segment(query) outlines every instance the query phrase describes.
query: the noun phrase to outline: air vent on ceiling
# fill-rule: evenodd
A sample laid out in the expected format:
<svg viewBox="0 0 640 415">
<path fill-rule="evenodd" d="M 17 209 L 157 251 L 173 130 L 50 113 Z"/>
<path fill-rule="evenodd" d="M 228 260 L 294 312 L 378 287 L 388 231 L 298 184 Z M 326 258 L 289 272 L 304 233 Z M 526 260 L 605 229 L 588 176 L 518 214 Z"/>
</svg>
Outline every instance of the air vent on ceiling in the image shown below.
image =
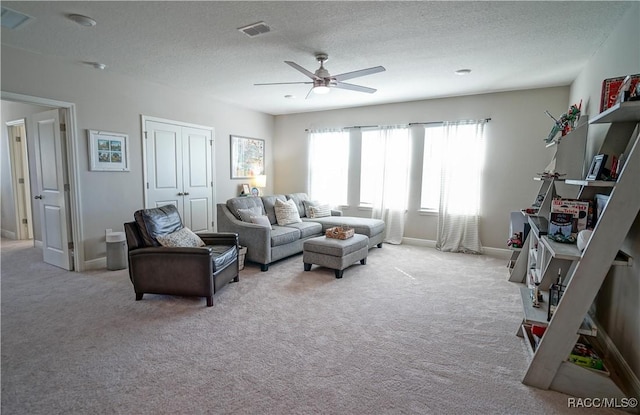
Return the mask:
<svg viewBox="0 0 640 415">
<path fill-rule="evenodd" d="M 244 27 L 238 28 L 238 30 L 250 37 L 254 37 L 270 32 L 270 27 L 265 24 L 265 23 L 261 21 Z"/>
<path fill-rule="evenodd" d="M 28 21 L 32 19 L 32 17 L 22 13 L 9 9 L 5 7 L 1 7 L 1 26 L 11 29 L 15 29 L 23 25 Z"/>
</svg>

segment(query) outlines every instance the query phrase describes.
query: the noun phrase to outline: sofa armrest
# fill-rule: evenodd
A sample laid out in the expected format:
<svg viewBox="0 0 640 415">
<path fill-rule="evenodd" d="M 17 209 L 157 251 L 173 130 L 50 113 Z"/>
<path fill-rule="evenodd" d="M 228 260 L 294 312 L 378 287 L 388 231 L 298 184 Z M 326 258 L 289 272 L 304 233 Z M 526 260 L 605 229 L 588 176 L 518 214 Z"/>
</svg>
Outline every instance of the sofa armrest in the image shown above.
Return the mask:
<svg viewBox="0 0 640 415">
<path fill-rule="evenodd" d="M 235 233 L 238 235 L 239 245 L 247 247 L 246 259 L 255 262 L 262 264 L 269 264 L 271 261 L 271 228 L 261 225 L 240 221 L 233 215 L 225 204 L 217 204 L 218 231 Z"/>
</svg>

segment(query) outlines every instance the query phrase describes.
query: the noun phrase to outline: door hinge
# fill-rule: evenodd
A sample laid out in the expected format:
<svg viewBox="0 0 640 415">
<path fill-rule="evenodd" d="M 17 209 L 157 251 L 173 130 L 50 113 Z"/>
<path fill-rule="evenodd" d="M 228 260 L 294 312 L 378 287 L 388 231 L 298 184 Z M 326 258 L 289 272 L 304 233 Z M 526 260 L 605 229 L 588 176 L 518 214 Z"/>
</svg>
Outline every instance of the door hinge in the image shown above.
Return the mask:
<svg viewBox="0 0 640 415">
<path fill-rule="evenodd" d="M 15 136 L 15 141 L 17 142 L 21 142 L 21 137 L 17 136 L 16 138 Z"/>
<path fill-rule="evenodd" d="M 68 184 L 64 184 L 64 191 L 70 191 L 70 185 Z"/>
<path fill-rule="evenodd" d="M 212 221 L 211 224 L 212 227 L 214 227 L 214 221 Z"/>
<path fill-rule="evenodd" d="M 147 135 L 147 131 L 144 131 L 144 138 L 146 139 L 149 137 Z"/>
<path fill-rule="evenodd" d="M 24 184 L 25 180 L 24 182 L 24 178 L 19 178 L 18 181 L 19 184 Z"/>
<path fill-rule="evenodd" d="M 62 123 L 60 123 L 60 131 L 62 132 L 66 132 L 66 124 Z"/>
<path fill-rule="evenodd" d="M 22 219 L 22 224 L 28 224 L 28 220 L 26 219 Z"/>
<path fill-rule="evenodd" d="M 149 182 L 146 183 L 146 188 L 149 189 Z"/>
<path fill-rule="evenodd" d="M 210 144 L 212 147 L 213 143 L 213 140 L 210 140 Z"/>
<path fill-rule="evenodd" d="M 68 245 L 68 249 L 73 250 L 74 248 L 74 244 L 73 242 L 69 242 Z"/>
</svg>

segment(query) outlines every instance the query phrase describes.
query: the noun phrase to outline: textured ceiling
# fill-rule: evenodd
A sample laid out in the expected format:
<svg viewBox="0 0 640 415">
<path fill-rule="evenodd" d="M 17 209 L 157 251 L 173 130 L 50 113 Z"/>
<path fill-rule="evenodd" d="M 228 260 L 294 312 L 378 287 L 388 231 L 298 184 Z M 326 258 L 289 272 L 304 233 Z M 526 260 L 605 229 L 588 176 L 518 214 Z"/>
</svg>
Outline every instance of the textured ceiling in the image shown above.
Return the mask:
<svg viewBox="0 0 640 415">
<path fill-rule="evenodd" d="M 200 93 L 225 102 L 272 114 L 282 114 L 529 88 L 568 85 L 608 36 L 634 2 L 470 2 L 365 2 L 353 1 L 331 2 L 271 2 L 157 2 L 141 1 L 119 2 L 23 2 L 3 1 L 2 5 L 36 18 L 16 30 L 2 29 L 2 44 L 60 58 L 71 63 L 100 62 L 107 65 L 106 71 Z M 308 81 L 304 75 L 285 64 L 285 60 L 293 61 L 313 72 L 319 66 L 314 57 L 315 52 L 325 52 L 330 56 L 325 66 L 333 75 L 379 65 L 386 67 L 385 72 L 353 79 L 348 82 L 378 89 L 375 95 L 333 88 L 330 94 L 305 99 L 309 85 L 253 86 L 254 83 Z M 236 29 L 262 20 L 272 28 L 271 32 L 251 39 Z M 89 16 L 98 22 L 95 27 L 82 27 L 65 17 L 73 13 Z M 469 67 L 473 72 L 467 76 L 456 76 L 453 71 Z"/>
</svg>

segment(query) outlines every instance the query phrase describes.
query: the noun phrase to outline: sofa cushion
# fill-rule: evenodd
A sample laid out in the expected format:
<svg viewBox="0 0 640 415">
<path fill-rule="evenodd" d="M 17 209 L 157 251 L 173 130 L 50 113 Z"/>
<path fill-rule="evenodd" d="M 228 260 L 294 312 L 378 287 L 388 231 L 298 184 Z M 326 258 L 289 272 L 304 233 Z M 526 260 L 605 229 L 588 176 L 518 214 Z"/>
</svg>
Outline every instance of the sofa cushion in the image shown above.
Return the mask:
<svg viewBox="0 0 640 415">
<path fill-rule="evenodd" d="M 294 228 L 299 229 L 301 236 L 299 237 L 304 238 L 315 236 L 322 235 L 323 230 L 322 229 L 322 225 L 318 223 L 309 221 L 305 221 L 303 222 L 290 224 L 286 226 Z"/>
<path fill-rule="evenodd" d="M 275 213 L 275 204 L 276 200 L 287 201 L 286 197 L 283 195 L 271 195 L 267 196 L 263 196 L 261 197 L 265 212 L 269 219 L 271 224 L 277 224 L 277 219 Z"/>
<path fill-rule="evenodd" d="M 242 220 L 238 211 L 240 209 L 248 209 L 254 207 L 259 207 L 264 210 L 264 206 L 261 198 L 254 196 L 247 196 L 245 197 L 237 197 L 227 200 L 226 204 L 231 213 L 239 220 Z"/>
<path fill-rule="evenodd" d="M 298 229 L 288 226 L 283 226 L 273 225 L 271 232 L 271 246 L 273 247 L 287 244 L 296 241 L 300 239 L 301 233 Z"/>
<path fill-rule="evenodd" d="M 134 218 L 139 228 L 140 233 L 146 246 L 161 246 L 157 239 L 157 235 L 165 235 L 175 232 L 183 227 L 180 216 L 175 205 L 165 205 L 159 207 L 139 210 L 134 213 Z"/>
<path fill-rule="evenodd" d="M 300 218 L 298 210 L 294 202 L 291 200 L 286 201 L 276 200 L 274 208 L 278 225 L 283 226 L 293 223 L 297 223 L 302 222 Z"/>
<path fill-rule="evenodd" d="M 263 215 L 263 210 L 261 206 L 255 206 L 248 208 L 244 208 L 238 209 L 238 213 L 242 221 L 252 223 L 251 217 L 255 216 L 259 216 Z"/>
<path fill-rule="evenodd" d="M 306 193 L 294 193 L 292 194 L 287 194 L 286 197 L 289 200 L 293 200 L 297 207 L 301 218 L 306 216 L 305 206 L 304 205 L 304 201 L 306 201 L 310 199 Z"/>
<path fill-rule="evenodd" d="M 230 245 L 215 245 L 209 247 L 213 253 L 213 270 L 214 274 L 218 271 L 225 269 L 226 267 L 238 258 L 238 250 L 236 246 Z"/>
<path fill-rule="evenodd" d="M 316 218 L 305 218 L 305 221 L 313 221 L 321 224 L 324 232 L 328 228 L 336 226 L 348 226 L 354 228 L 355 233 L 365 235 L 370 238 L 385 231 L 385 225 L 384 221 L 378 219 L 343 216 L 328 216 L 330 217 Z"/>
<path fill-rule="evenodd" d="M 168 247 L 200 247 L 205 245 L 201 238 L 188 228 L 184 226 L 182 229 L 166 235 L 158 235 L 157 238 L 158 242 L 163 246 Z"/>
</svg>

